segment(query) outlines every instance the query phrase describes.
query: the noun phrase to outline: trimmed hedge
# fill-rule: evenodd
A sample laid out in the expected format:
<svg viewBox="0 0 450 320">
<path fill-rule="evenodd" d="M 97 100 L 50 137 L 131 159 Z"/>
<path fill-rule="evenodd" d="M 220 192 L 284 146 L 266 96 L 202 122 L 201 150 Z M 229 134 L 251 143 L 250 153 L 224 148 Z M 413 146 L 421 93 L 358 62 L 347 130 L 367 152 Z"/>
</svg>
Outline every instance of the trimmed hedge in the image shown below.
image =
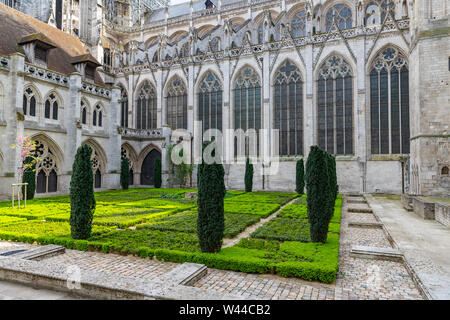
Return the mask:
<svg viewBox="0 0 450 320">
<path fill-rule="evenodd" d="M 123 157 L 121 161 L 120 181 L 121 186 L 123 190 L 127 190 L 129 187 L 129 175 L 130 173 L 129 162 L 128 158 L 124 157 Z"/>
<path fill-rule="evenodd" d="M 304 192 L 305 183 L 304 178 L 304 164 L 303 159 L 299 159 L 296 163 L 296 192 L 299 194 L 303 194 Z"/>
</svg>

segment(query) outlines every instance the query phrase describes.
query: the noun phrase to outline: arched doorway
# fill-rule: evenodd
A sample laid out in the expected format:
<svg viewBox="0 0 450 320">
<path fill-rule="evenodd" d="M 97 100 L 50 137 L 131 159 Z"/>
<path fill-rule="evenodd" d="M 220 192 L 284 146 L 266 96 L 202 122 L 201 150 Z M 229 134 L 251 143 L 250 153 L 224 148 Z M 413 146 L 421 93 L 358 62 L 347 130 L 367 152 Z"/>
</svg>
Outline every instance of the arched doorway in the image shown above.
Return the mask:
<svg viewBox="0 0 450 320">
<path fill-rule="evenodd" d="M 161 154 L 158 150 L 154 149 L 147 154 L 142 163 L 141 174 L 141 185 L 153 185 L 154 181 L 154 170 L 155 160 L 157 159 L 161 159 Z"/>
</svg>

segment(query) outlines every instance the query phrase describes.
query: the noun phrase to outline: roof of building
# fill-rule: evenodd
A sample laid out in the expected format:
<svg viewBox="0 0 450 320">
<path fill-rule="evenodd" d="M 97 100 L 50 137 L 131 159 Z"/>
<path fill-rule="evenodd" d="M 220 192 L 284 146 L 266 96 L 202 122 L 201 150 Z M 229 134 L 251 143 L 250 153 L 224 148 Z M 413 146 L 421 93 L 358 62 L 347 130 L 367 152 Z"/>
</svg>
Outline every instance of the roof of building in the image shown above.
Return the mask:
<svg viewBox="0 0 450 320">
<path fill-rule="evenodd" d="M 50 41 L 56 48 L 49 50 L 48 57 L 48 69 L 67 75 L 77 70 L 74 67 L 71 63 L 73 58 L 82 55 L 88 54 L 88 51 L 83 47 L 83 43 L 77 38 L 21 12 L 0 3 L 0 30 L 2 30 L 2 35 L 0 38 L 0 55 L 8 55 L 17 52 L 23 53 L 22 49 L 18 43 L 28 42 L 36 37 L 40 40 Z M 104 84 L 96 71 L 95 82 L 99 84 Z"/>
</svg>

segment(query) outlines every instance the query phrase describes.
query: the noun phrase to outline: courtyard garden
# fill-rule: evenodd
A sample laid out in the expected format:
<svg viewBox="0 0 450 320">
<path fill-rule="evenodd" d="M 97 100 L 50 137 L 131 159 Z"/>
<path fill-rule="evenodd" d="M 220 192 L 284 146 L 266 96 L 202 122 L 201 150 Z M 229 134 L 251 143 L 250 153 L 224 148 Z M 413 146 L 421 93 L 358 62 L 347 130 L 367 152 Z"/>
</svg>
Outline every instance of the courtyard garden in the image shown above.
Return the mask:
<svg viewBox="0 0 450 320">
<path fill-rule="evenodd" d="M 11 209 L 11 202 L 0 202 L 0 239 L 43 244 L 58 244 L 70 249 L 102 251 L 106 253 L 131 254 L 146 258 L 155 258 L 162 261 L 202 263 L 213 268 L 253 273 L 272 273 L 287 277 L 296 277 L 307 280 L 330 283 L 334 281 L 338 267 L 338 260 L 341 200 L 339 195 L 335 203 L 334 214 L 329 224 L 328 235 L 325 243 L 311 242 L 307 210 L 306 195 L 300 196 L 296 193 L 227 191 L 224 201 L 225 221 L 224 238 L 234 238 L 248 227 L 273 214 L 283 206 L 277 216 L 261 226 L 248 237 L 244 237 L 234 246 L 222 249 L 217 253 L 205 253 L 200 250 L 197 232 L 197 200 L 185 198 L 185 193 L 197 191 L 193 189 L 140 188 L 99 192 L 95 193 L 96 207 L 93 219 L 91 236 L 86 240 L 76 240 L 71 237 L 70 216 L 70 199 L 69 195 L 34 199 L 28 201 L 25 209 Z"/>
</svg>

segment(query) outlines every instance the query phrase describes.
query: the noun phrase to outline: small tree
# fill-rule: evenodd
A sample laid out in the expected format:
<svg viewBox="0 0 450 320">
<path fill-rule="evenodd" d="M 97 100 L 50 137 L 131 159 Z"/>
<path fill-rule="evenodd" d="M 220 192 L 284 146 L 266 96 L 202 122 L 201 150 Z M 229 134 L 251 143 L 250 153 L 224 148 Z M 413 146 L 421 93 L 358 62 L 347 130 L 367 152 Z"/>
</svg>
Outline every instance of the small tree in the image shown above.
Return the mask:
<svg viewBox="0 0 450 320">
<path fill-rule="evenodd" d="M 35 194 L 36 180 L 36 164 L 33 158 L 29 157 L 27 157 L 24 162 L 24 166 L 26 166 L 26 168 L 23 173 L 22 183 L 28 183 L 26 190 L 26 195 L 27 199 L 33 199 Z M 25 195 L 25 186 L 22 186 L 22 195 Z M 31 167 L 27 165 L 31 164 Z"/>
<path fill-rule="evenodd" d="M 327 154 L 317 146 L 312 146 L 306 164 L 306 174 L 307 204 L 308 218 L 310 225 L 310 235 L 312 242 L 326 242 L 329 222 L 329 206 L 331 189 L 330 189 L 327 164 Z"/>
<path fill-rule="evenodd" d="M 120 182 L 122 189 L 127 190 L 129 187 L 129 177 L 130 171 L 129 166 L 129 162 L 128 158 L 124 157 L 123 157 L 121 161 L 121 165 Z"/>
<path fill-rule="evenodd" d="M 72 239 L 86 239 L 90 237 L 93 217 L 95 209 L 96 203 L 94 195 L 92 166 L 91 157 L 92 150 L 88 145 L 83 145 L 78 148 L 72 170 L 72 175 L 70 183 L 70 194 L 71 212 L 70 217 L 71 233 Z"/>
<path fill-rule="evenodd" d="M 248 158 L 246 159 L 245 176 L 245 190 L 246 192 L 250 192 L 252 191 L 253 179 L 253 173 L 254 169 L 253 168 L 253 164 L 250 163 L 250 159 Z"/>
<path fill-rule="evenodd" d="M 304 164 L 303 159 L 301 159 L 297 161 L 296 166 L 296 192 L 299 194 L 303 194 L 304 192 L 305 181 L 304 180 Z"/>
<path fill-rule="evenodd" d="M 328 153 L 325 153 L 326 160 L 327 164 L 328 177 L 329 193 L 329 204 L 328 202 L 329 210 L 328 208 L 329 216 L 328 215 L 329 221 L 330 221 L 333 216 L 334 212 L 334 206 L 337 194 L 336 193 L 336 174 L 335 157 Z"/>
<path fill-rule="evenodd" d="M 161 159 L 157 158 L 155 161 L 154 170 L 154 187 L 156 188 L 160 188 L 162 183 L 162 179 L 161 164 Z"/>
<path fill-rule="evenodd" d="M 198 183 L 198 193 L 197 202 L 198 208 L 197 231 L 200 247 L 203 252 L 216 252 L 220 251 L 222 244 L 224 228 L 224 199 L 226 191 L 224 181 L 224 169 L 222 164 L 218 163 L 208 164 L 203 160 L 198 166 L 198 171 L 197 175 Z M 210 143 L 203 144 L 203 149 Z"/>
</svg>

